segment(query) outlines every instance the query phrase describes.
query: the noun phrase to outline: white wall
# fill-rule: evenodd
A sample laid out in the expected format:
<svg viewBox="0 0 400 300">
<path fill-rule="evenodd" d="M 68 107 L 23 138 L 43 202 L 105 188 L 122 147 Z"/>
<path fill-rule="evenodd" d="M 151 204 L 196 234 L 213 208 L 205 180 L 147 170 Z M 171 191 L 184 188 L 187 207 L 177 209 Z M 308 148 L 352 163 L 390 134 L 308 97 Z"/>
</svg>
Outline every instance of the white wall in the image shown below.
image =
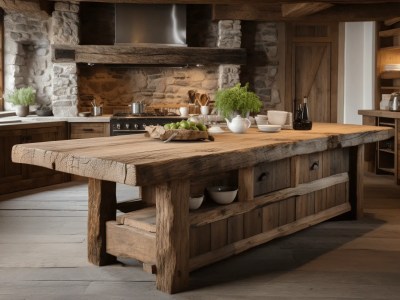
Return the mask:
<svg viewBox="0 0 400 300">
<path fill-rule="evenodd" d="M 362 124 L 362 116 L 358 115 L 358 109 L 372 109 L 374 101 L 375 71 L 375 22 L 351 22 L 345 23 L 344 30 L 344 65 L 343 70 L 344 74 L 343 91 L 343 109 L 338 109 L 338 111 L 344 114 L 338 116 L 339 122 L 358 124 Z M 342 101 L 338 101 L 339 105 Z"/>
</svg>

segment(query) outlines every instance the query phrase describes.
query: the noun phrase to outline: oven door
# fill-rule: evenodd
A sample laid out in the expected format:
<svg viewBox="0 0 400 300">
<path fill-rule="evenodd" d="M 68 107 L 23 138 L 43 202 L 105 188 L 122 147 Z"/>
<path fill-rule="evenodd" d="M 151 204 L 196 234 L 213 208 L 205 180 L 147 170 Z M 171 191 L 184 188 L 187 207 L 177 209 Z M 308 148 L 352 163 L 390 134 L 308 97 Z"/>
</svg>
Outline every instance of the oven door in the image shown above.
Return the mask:
<svg viewBox="0 0 400 300">
<path fill-rule="evenodd" d="M 141 130 L 127 129 L 113 129 L 113 128 L 111 125 L 110 134 L 112 136 L 124 135 L 137 134 L 142 134 L 146 132 L 145 130 Z"/>
</svg>

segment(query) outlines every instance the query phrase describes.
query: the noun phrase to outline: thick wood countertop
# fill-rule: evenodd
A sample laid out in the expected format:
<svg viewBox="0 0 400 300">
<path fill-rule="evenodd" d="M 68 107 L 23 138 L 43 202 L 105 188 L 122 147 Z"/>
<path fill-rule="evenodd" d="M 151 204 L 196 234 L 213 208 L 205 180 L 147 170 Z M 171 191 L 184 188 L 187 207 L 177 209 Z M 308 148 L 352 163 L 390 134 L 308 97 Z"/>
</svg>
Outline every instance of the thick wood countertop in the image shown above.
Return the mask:
<svg viewBox="0 0 400 300">
<path fill-rule="evenodd" d="M 400 119 L 400 112 L 391 111 L 387 110 L 359 110 L 358 113 L 360 115 L 376 117 L 383 117 L 392 118 L 396 118 Z"/>
<path fill-rule="evenodd" d="M 393 129 L 384 127 L 319 123 L 315 123 L 311 131 L 282 130 L 278 133 L 266 133 L 250 128 L 246 134 L 240 134 L 226 133 L 215 136 L 215 141 L 183 142 L 174 142 L 166 143 L 139 135 L 133 135 L 37 143 L 14 145 L 11 159 L 15 162 L 41 166 L 72 174 L 131 185 L 147 185 L 160 183 L 181 178 L 188 178 L 251 166 L 264 161 L 272 161 L 296 155 L 316 152 L 334 148 L 354 146 L 386 139 L 394 135 Z"/>
</svg>

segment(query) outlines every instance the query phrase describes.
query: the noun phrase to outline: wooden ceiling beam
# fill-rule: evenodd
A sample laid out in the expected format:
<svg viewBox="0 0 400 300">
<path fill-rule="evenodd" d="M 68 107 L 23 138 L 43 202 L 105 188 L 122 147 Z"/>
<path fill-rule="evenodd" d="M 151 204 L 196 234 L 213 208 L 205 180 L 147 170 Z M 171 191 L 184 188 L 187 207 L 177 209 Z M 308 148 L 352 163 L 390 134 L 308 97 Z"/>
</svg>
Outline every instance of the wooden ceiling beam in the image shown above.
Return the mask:
<svg viewBox="0 0 400 300">
<path fill-rule="evenodd" d="M 337 5 L 311 15 L 300 17 L 283 17 L 281 11 L 281 4 L 254 4 L 232 5 L 213 5 L 213 20 L 237 20 L 260 21 L 269 21 L 273 22 L 286 21 L 299 21 L 322 22 L 369 21 L 377 20 L 381 21 L 400 16 L 400 5 L 397 3 L 388 3 L 384 5 L 380 4 L 355 4 Z"/>
<path fill-rule="evenodd" d="M 7 13 L 7 11 L 12 11 L 21 12 L 28 11 L 33 12 L 33 11 L 37 12 L 41 10 L 39 0 L 0 0 L 0 8 L 4 9 Z"/>
<path fill-rule="evenodd" d="M 301 17 L 313 14 L 331 7 L 334 5 L 330 3 L 316 2 L 310 3 L 312 2 L 308 2 L 306 3 L 286 3 L 282 4 L 281 8 L 283 17 Z"/>
<path fill-rule="evenodd" d="M 246 4 L 250 2 L 253 4 L 272 4 L 295 3 L 300 3 L 305 1 L 303 0 L 253 0 L 149 0 L 87 0 L 74 0 L 74 2 L 89 2 L 112 3 L 126 3 L 149 4 Z M 360 4 L 377 3 L 381 4 L 388 3 L 398 3 L 399 0 L 314 0 L 308 0 L 309 3 L 320 2 L 338 4 Z M 51 1 L 60 1 L 58 0 L 48 0 Z"/>
</svg>

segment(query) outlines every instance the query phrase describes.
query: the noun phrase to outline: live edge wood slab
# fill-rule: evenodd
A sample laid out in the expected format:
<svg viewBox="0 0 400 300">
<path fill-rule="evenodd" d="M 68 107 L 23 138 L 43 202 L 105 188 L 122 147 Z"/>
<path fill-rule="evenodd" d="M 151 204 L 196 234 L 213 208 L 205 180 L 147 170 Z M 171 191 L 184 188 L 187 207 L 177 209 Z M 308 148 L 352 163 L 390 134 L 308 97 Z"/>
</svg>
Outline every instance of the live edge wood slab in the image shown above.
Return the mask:
<svg viewBox="0 0 400 300">
<path fill-rule="evenodd" d="M 187 289 L 190 271 L 241 252 L 277 237 L 287 235 L 341 214 L 347 213 L 354 217 L 362 216 L 362 181 L 364 144 L 387 139 L 394 135 L 393 129 L 383 127 L 316 123 L 311 131 L 282 130 L 278 133 L 264 133 L 252 128 L 245 134 L 226 133 L 215 136 L 215 141 L 165 143 L 138 135 L 60 141 L 17 145 L 13 147 L 12 158 L 14 162 L 36 165 L 89 178 L 88 225 L 88 259 L 95 265 L 105 265 L 115 261 L 115 256 L 128 256 L 143 261 L 145 269 L 156 273 L 157 288 L 165 292 L 174 293 Z M 206 203 L 198 210 L 189 212 L 188 199 L 191 193 L 203 192 L 205 187 L 216 184 L 236 184 L 239 188 L 238 198 L 230 205 L 219 206 L 206 199 Z M 138 210 L 116 218 L 116 204 L 115 183 L 141 186 L 144 205 L 137 205 Z"/>
</svg>

